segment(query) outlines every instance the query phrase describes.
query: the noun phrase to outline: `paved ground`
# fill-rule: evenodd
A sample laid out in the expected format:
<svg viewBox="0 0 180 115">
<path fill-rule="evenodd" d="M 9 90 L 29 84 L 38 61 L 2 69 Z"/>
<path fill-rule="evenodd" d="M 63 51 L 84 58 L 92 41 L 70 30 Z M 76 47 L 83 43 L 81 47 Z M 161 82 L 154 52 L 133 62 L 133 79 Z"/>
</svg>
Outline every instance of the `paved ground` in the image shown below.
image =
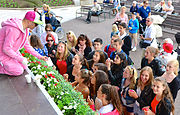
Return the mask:
<svg viewBox="0 0 180 115">
<path fill-rule="evenodd" d="M 51 106 L 48 103 L 44 96 L 40 91 L 34 84 L 28 85 L 25 82 L 24 73 L 22 76 L 18 77 L 8 77 L 4 75 L 0 75 L 0 107 L 1 115 L 33 115 L 42 115 L 40 114 L 46 115 L 46 114 L 50 115 L 54 115 L 55 113 Z M 114 20 L 112 19 L 107 19 L 106 21 L 99 23 L 97 21 L 97 17 L 92 17 L 92 24 L 86 24 L 84 21 L 86 17 L 82 17 L 81 19 L 72 19 L 75 18 L 75 10 L 79 7 L 70 7 L 72 8 L 54 9 L 53 9 L 57 15 L 60 15 L 64 17 L 64 23 L 62 23 L 62 27 L 63 27 L 65 32 L 71 30 L 75 32 L 77 37 L 82 33 L 86 34 L 91 40 L 97 37 L 101 37 L 104 41 L 104 45 L 109 43 L 110 41 L 111 24 L 112 24 Z M 8 18 L 18 16 L 16 17 L 22 18 L 26 11 L 21 11 L 17 10 L 13 11 L 9 10 L 1 10 L 1 13 L 0 22 L 7 19 Z M 136 52 L 131 52 L 130 56 L 133 60 L 135 62 L 136 68 L 139 68 L 142 54 L 142 49 L 138 48 Z M 180 94 L 179 92 L 175 105 L 175 115 L 179 115 L 178 112 L 180 112 Z M 161 41 L 165 38 L 168 37 L 172 38 L 174 42 L 175 41 L 173 35 L 164 33 L 163 38 L 159 38 L 158 40 Z M 175 43 L 174 48 L 178 45 L 176 44 Z"/>
</svg>

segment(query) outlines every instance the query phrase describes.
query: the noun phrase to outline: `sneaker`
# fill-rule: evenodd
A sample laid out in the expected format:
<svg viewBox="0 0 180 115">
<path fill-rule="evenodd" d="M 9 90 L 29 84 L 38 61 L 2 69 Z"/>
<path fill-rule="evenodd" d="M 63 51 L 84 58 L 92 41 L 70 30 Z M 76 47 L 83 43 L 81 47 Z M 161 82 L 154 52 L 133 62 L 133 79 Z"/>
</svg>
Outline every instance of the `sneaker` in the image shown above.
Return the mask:
<svg viewBox="0 0 180 115">
<path fill-rule="evenodd" d="M 92 21 L 87 21 L 87 24 L 90 24 L 91 22 Z"/>
<path fill-rule="evenodd" d="M 132 51 L 136 51 L 136 47 L 135 46 L 132 50 Z"/>
</svg>

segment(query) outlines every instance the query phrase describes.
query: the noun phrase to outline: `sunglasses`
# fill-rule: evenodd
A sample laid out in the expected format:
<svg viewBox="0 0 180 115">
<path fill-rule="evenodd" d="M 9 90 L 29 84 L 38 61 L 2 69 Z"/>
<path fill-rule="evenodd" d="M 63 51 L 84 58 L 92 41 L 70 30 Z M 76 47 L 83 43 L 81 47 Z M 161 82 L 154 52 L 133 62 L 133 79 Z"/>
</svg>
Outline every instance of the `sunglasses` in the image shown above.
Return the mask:
<svg viewBox="0 0 180 115">
<path fill-rule="evenodd" d="M 72 32 L 69 32 L 65 34 L 69 35 L 72 34 L 70 33 Z"/>
<path fill-rule="evenodd" d="M 51 42 L 49 41 L 53 42 L 53 40 L 47 40 L 47 42 Z"/>
<path fill-rule="evenodd" d="M 61 40 L 57 43 L 61 43 L 66 44 L 67 42 L 68 41 L 63 41 Z"/>
<path fill-rule="evenodd" d="M 51 32 L 51 30 L 46 30 L 47 32 Z"/>
</svg>

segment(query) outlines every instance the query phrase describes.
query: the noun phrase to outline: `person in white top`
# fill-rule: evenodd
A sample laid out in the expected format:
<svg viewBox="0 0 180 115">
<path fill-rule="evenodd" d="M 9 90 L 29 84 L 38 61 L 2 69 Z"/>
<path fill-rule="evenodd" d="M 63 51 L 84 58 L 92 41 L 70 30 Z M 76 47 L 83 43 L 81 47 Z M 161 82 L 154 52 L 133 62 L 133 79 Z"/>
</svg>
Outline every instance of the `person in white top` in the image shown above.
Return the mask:
<svg viewBox="0 0 180 115">
<path fill-rule="evenodd" d="M 153 19 L 150 15 L 149 17 L 147 17 L 146 21 L 146 25 L 147 25 L 145 30 L 145 34 L 144 32 L 145 36 L 144 38 L 143 35 L 140 35 L 140 40 L 141 38 L 144 42 L 145 43 L 150 45 L 156 48 L 157 48 L 156 35 L 156 30 L 153 24 Z"/>
<path fill-rule="evenodd" d="M 158 4 L 154 6 L 155 11 L 163 13 L 165 11 L 166 5 L 164 0 L 160 0 L 162 1 Z"/>
<path fill-rule="evenodd" d="M 167 14 L 172 14 L 172 13 L 174 10 L 174 6 L 172 5 L 172 1 L 169 0 L 168 2 L 168 6 L 167 4 L 165 10 Z"/>
<path fill-rule="evenodd" d="M 173 49 L 173 41 L 169 38 L 167 38 L 163 40 L 163 49 L 159 51 L 161 52 L 159 54 L 156 58 L 160 60 L 161 60 L 162 64 L 166 67 L 168 62 L 172 60 L 178 59 L 177 58 L 178 55 L 177 52 L 176 53 Z"/>
<path fill-rule="evenodd" d="M 94 0 L 94 6 L 91 8 L 92 9 L 88 11 L 88 15 L 86 21 L 88 24 L 91 23 L 91 16 L 94 15 L 100 15 L 101 11 L 101 7 L 98 3 L 97 5 L 97 0 Z"/>
<path fill-rule="evenodd" d="M 45 29 L 46 32 L 42 33 L 41 38 L 42 39 L 40 39 L 42 44 L 45 45 L 46 43 L 46 37 L 48 33 L 50 33 L 54 36 L 55 40 L 55 43 L 59 44 L 58 43 L 58 37 L 56 33 L 52 31 L 54 30 L 53 29 L 51 25 L 52 24 L 46 24 Z"/>
</svg>

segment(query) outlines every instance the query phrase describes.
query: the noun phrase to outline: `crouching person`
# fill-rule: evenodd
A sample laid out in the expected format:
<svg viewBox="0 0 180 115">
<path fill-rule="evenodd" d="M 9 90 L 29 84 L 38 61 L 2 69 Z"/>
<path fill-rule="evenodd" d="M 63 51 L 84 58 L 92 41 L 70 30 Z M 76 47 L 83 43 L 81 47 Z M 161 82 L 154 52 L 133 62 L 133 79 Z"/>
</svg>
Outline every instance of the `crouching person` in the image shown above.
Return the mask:
<svg viewBox="0 0 180 115">
<path fill-rule="evenodd" d="M 7 21 L 2 22 L 2 27 L 0 30 L 0 53 L 0 74 L 4 74 L 16 76 L 23 74 L 25 68 L 26 70 L 27 66 L 27 62 L 28 63 L 27 59 L 23 57 L 19 51 L 20 49 L 24 47 L 28 53 L 29 53 L 36 57 L 45 61 L 47 58 L 44 56 L 42 56 L 35 51 L 30 45 L 28 40 L 29 30 L 30 29 L 32 29 L 38 25 L 44 23 L 39 20 L 40 18 L 38 14 L 33 11 L 28 11 L 25 16 L 23 20 L 15 18 L 8 19 Z"/>
</svg>

